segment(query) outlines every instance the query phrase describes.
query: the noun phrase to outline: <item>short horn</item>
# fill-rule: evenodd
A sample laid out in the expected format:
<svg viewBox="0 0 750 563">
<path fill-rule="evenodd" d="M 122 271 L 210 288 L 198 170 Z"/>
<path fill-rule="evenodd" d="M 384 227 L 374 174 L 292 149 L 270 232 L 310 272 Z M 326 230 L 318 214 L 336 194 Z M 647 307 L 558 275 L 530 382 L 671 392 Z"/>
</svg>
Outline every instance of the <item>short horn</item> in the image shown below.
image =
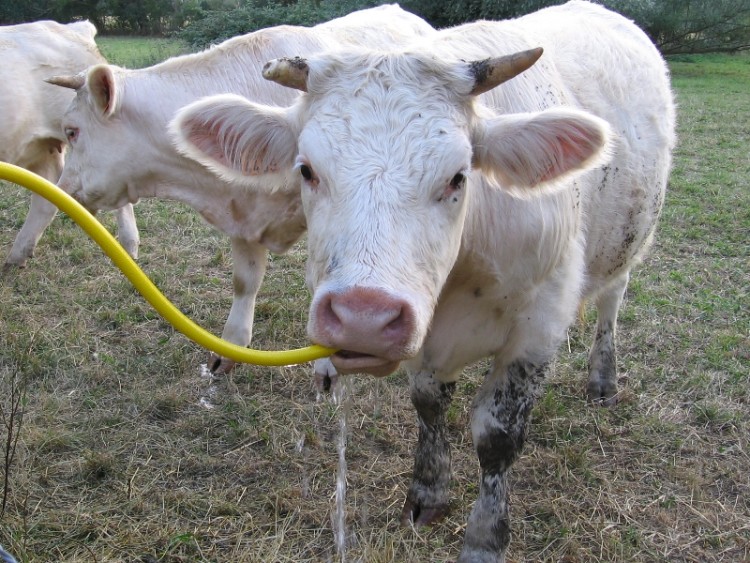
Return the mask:
<svg viewBox="0 0 750 563">
<path fill-rule="evenodd" d="M 519 52 L 501 57 L 491 58 L 468 63 L 470 71 L 476 80 L 471 95 L 478 95 L 486 92 L 520 74 L 532 66 L 542 55 L 543 49 L 539 47 L 534 49 Z"/>
<path fill-rule="evenodd" d="M 272 60 L 265 65 L 262 71 L 262 76 L 266 79 L 277 83 L 284 86 L 307 92 L 307 81 L 309 72 L 309 68 L 305 59 L 299 57 L 289 58 L 286 57 Z"/>
<path fill-rule="evenodd" d="M 79 74 L 80 75 L 68 76 L 54 76 L 46 79 L 45 81 L 51 84 L 68 88 L 75 90 L 79 89 L 85 84 L 85 79 L 83 75 Z"/>
</svg>

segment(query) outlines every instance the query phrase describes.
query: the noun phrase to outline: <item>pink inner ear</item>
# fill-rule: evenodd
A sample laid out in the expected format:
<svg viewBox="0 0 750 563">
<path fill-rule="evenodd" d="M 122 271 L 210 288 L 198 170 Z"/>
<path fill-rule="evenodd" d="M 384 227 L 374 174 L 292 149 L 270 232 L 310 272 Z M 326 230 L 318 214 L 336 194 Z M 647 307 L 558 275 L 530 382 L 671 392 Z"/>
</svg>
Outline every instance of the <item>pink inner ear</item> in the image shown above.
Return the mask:
<svg viewBox="0 0 750 563">
<path fill-rule="evenodd" d="M 108 116 L 114 111 L 114 89 L 110 74 L 103 68 L 98 68 L 93 76 L 92 92 L 97 103 L 101 106 L 103 115 Z"/>
<path fill-rule="evenodd" d="M 218 140 L 217 135 L 211 127 L 199 120 L 189 120 L 183 125 L 183 129 L 188 131 L 188 140 L 196 149 L 218 164 L 229 169 L 237 171 L 246 176 L 255 176 L 278 171 L 279 166 L 276 161 L 265 162 L 268 151 L 268 145 L 257 146 L 255 151 L 244 151 L 237 155 L 232 154 L 236 148 L 227 143 L 227 138 L 222 145 Z"/>
<path fill-rule="evenodd" d="M 552 157 L 546 170 L 541 178 L 542 183 L 551 180 L 562 174 L 582 167 L 588 159 L 594 155 L 603 143 L 601 135 L 594 129 L 568 124 L 565 129 L 551 143 L 548 154 Z"/>
<path fill-rule="evenodd" d="M 210 133 L 206 128 L 196 121 L 190 121 L 185 124 L 185 128 L 189 131 L 188 139 L 196 148 L 199 152 L 203 153 L 213 160 L 226 167 L 231 169 L 231 163 L 224 153 L 217 144 L 215 136 Z"/>
</svg>

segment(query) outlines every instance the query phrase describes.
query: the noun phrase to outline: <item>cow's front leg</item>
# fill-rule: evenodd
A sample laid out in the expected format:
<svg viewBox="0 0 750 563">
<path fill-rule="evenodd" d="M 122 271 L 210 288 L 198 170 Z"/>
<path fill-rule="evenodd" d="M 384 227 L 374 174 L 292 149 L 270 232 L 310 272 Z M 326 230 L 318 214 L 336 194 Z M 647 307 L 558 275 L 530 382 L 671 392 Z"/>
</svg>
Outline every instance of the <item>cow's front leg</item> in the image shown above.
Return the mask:
<svg viewBox="0 0 750 563">
<path fill-rule="evenodd" d="M 128 203 L 116 210 L 118 229 L 117 233 L 119 242 L 133 259 L 137 259 L 139 250 L 140 240 L 139 233 L 134 213 L 133 204 Z"/>
<path fill-rule="evenodd" d="M 34 193 L 31 197 L 31 201 L 29 211 L 22 227 L 15 239 L 5 263 L 5 267 L 25 267 L 28 260 L 33 257 L 34 251 L 44 231 L 54 219 L 57 211 L 57 207 L 41 196 Z"/>
<path fill-rule="evenodd" d="M 338 377 L 337 372 L 329 357 L 325 357 L 314 361 L 314 379 L 316 389 L 320 392 L 327 392 L 335 390 L 338 384 Z"/>
<path fill-rule="evenodd" d="M 546 365 L 535 365 L 525 361 L 516 361 L 505 369 L 494 368 L 485 381 L 474 402 L 472 418 L 472 433 L 481 468 L 481 480 L 478 498 L 469 517 L 463 547 L 458 561 L 464 563 L 502 562 L 510 539 L 510 527 L 508 501 L 508 471 L 520 454 L 528 432 L 528 420 L 546 371 Z"/>
<path fill-rule="evenodd" d="M 589 378 L 587 388 L 587 397 L 592 403 L 607 406 L 613 406 L 618 401 L 617 376 L 616 340 L 617 317 L 629 279 L 629 274 L 625 273 L 599 295 L 596 301 L 597 311 L 597 323 L 596 332 L 589 356 Z"/>
<path fill-rule="evenodd" d="M 439 520 L 448 512 L 448 492 L 451 469 L 450 445 L 446 437 L 445 418 L 455 387 L 455 383 L 440 383 L 430 372 L 420 372 L 411 375 L 411 397 L 417 413 L 419 429 L 412 482 L 409 489 L 401 518 L 402 524 L 428 525 Z"/>
<path fill-rule="evenodd" d="M 222 338 L 240 346 L 248 346 L 251 341 L 256 297 L 266 271 L 268 252 L 266 248 L 258 243 L 236 238 L 232 238 L 231 247 L 233 263 L 233 285 L 234 293 L 232 306 L 222 333 Z M 215 354 L 211 354 L 208 365 L 209 369 L 215 374 L 226 374 L 236 365 L 235 361 L 228 358 L 223 358 Z"/>
</svg>

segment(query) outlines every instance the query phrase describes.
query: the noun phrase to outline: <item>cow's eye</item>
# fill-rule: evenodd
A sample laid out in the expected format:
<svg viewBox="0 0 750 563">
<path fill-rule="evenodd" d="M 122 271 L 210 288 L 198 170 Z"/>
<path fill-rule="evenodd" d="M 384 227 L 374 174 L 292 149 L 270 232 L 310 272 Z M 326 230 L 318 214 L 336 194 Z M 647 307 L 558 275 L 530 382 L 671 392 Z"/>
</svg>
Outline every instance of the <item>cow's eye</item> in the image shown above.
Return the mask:
<svg viewBox="0 0 750 563">
<path fill-rule="evenodd" d="M 304 164 L 302 164 L 299 169 L 302 176 L 306 181 L 311 181 L 313 178 L 313 173 L 311 169 L 308 165 Z"/>
<path fill-rule="evenodd" d="M 305 182 L 305 185 L 315 191 L 319 184 L 319 180 L 315 173 L 310 165 L 301 163 L 299 165 L 299 171 Z"/>
<path fill-rule="evenodd" d="M 75 141 L 77 139 L 79 131 L 77 128 L 73 128 L 69 127 L 70 128 L 65 128 L 65 131 L 64 131 L 67 141 L 71 143 Z"/>
<path fill-rule="evenodd" d="M 466 183 L 467 177 L 464 172 L 458 172 L 452 177 L 448 183 L 444 185 L 443 190 L 437 199 L 438 202 L 447 201 L 458 202 L 460 197 L 458 193 L 462 190 Z"/>
</svg>

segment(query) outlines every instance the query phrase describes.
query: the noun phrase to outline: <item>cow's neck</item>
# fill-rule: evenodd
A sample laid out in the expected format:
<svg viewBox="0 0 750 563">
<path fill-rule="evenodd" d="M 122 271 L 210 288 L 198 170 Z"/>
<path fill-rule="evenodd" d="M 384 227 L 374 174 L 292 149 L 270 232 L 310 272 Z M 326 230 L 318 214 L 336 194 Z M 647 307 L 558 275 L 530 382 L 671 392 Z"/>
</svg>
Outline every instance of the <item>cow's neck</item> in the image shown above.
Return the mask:
<svg viewBox="0 0 750 563">
<path fill-rule="evenodd" d="M 580 206 L 573 203 L 577 195 L 572 189 L 542 196 L 544 202 L 516 198 L 504 192 L 498 187 L 483 180 L 470 186 L 472 190 L 463 231 L 461 248 L 458 259 L 468 268 L 494 272 L 503 285 L 524 287 L 536 279 L 541 279 L 566 256 L 581 233 Z M 527 264 L 527 268 L 505 266 L 520 263 Z M 510 232 L 513 236 L 501 236 Z"/>
<path fill-rule="evenodd" d="M 169 158 L 162 157 L 156 165 L 160 169 L 152 175 L 159 180 L 139 182 L 138 194 L 142 197 L 153 197 L 181 202 L 193 208 L 210 224 L 228 236 L 262 243 L 274 252 L 285 252 L 305 231 L 305 221 L 298 188 L 277 181 L 267 186 L 260 184 L 247 188 L 227 183 L 199 164 L 173 152 Z"/>
</svg>

